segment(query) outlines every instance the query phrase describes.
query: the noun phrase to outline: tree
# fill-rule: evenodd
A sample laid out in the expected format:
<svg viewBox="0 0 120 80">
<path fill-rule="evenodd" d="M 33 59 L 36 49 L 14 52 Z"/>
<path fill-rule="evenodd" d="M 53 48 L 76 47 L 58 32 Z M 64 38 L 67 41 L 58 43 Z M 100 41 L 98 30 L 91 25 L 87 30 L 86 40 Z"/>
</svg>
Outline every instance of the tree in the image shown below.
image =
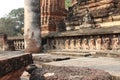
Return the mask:
<svg viewBox="0 0 120 80">
<path fill-rule="evenodd" d="M 71 0 L 65 0 L 65 4 L 66 8 L 67 8 L 71 6 Z"/>
<path fill-rule="evenodd" d="M 14 31 L 16 31 L 14 26 L 16 25 L 14 21 L 10 18 L 8 18 L 4 17 L 0 19 L 0 33 L 4 33 L 8 35 L 9 36 L 15 36 L 16 32 Z"/>
<path fill-rule="evenodd" d="M 24 25 L 24 9 L 23 8 L 19 8 L 17 9 L 13 9 L 7 16 L 0 18 L 0 33 L 4 33 L 8 35 L 8 36 L 12 36 L 21 35 L 24 33 L 21 31 L 21 29 Z"/>
<path fill-rule="evenodd" d="M 16 26 L 15 26 L 18 33 L 19 34 L 23 34 L 23 31 L 22 33 L 21 29 L 24 25 L 24 8 L 20 8 L 16 9 L 13 9 L 8 15 L 8 17 L 14 20 L 16 24 Z"/>
</svg>

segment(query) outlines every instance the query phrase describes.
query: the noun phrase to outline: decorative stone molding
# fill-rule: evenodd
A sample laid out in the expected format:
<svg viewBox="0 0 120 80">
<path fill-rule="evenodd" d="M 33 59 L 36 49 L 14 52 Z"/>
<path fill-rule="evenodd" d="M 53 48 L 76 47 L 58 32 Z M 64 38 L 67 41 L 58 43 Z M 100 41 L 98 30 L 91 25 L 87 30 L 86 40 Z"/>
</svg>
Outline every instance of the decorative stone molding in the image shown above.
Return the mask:
<svg viewBox="0 0 120 80">
<path fill-rule="evenodd" d="M 57 41 L 54 45 L 57 47 L 55 48 L 54 49 L 57 50 L 61 50 L 59 49 L 63 50 L 66 49 L 66 50 L 70 49 L 68 50 L 120 50 L 120 35 L 119 33 L 117 34 L 106 34 L 100 35 L 96 34 L 92 35 L 83 35 L 85 36 L 81 35 L 76 36 L 78 35 L 74 36 L 72 36 L 68 38 L 67 36 L 62 36 L 62 38 L 60 37 L 56 37 L 52 39 L 49 40 L 51 43 L 51 40 L 57 39 L 55 40 L 59 41 L 59 46 Z M 65 49 L 63 46 L 62 48 L 63 44 L 60 43 L 65 42 L 65 45 L 64 43 Z M 49 43 L 50 42 L 46 43 L 49 44 Z M 53 48 L 51 48 L 49 49 L 53 49 Z M 49 39 L 49 37 L 47 38 Z"/>
</svg>

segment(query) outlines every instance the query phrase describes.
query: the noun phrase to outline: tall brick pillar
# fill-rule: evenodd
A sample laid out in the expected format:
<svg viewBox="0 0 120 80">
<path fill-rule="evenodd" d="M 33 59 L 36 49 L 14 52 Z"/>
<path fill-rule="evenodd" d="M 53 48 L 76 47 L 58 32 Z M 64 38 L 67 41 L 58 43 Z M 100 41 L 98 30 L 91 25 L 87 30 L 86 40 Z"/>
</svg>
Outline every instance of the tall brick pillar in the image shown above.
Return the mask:
<svg viewBox="0 0 120 80">
<path fill-rule="evenodd" d="M 40 1 L 42 0 L 24 0 L 25 2 L 25 18 L 24 22 L 25 20 L 24 32 L 25 46 L 25 51 L 28 52 L 32 53 L 36 53 L 40 52 L 41 44 L 41 40 L 40 35 L 41 37 L 40 32 Z"/>
<path fill-rule="evenodd" d="M 42 35 L 46 35 L 50 33 L 58 31 L 57 25 L 60 21 L 64 19 L 65 15 L 64 10 L 65 12 L 65 0 L 41 0 L 41 27 Z"/>
</svg>

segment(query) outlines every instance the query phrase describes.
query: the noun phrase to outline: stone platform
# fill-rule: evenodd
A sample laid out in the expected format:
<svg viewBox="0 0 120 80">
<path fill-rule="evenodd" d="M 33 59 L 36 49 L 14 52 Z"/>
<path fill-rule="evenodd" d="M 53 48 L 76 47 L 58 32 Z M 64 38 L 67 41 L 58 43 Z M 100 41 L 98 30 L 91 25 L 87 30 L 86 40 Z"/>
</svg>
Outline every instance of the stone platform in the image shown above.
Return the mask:
<svg viewBox="0 0 120 80">
<path fill-rule="evenodd" d="M 112 75 L 117 77 L 118 78 L 119 78 L 119 79 L 115 79 L 116 80 L 120 80 L 120 79 L 119 76 L 120 78 L 120 67 L 119 69 L 120 63 L 120 59 L 118 58 L 103 57 L 100 57 L 96 58 L 92 56 L 90 57 L 78 57 L 80 58 L 77 57 L 76 59 L 72 59 L 63 61 L 55 62 L 45 63 L 45 65 L 60 66 L 67 66 L 82 67 L 86 67 L 96 69 L 103 70 L 110 73 Z"/>
<path fill-rule="evenodd" d="M 52 55 L 47 53 L 45 54 L 33 54 L 33 59 L 36 64 L 39 68 L 36 69 L 31 73 L 30 80 L 42 79 L 43 80 L 94 80 L 92 79 L 97 80 L 114 80 L 112 76 L 107 72 L 104 72 L 104 70 L 96 69 L 98 68 L 94 69 L 95 68 L 84 66 L 86 65 L 80 66 L 82 64 L 78 63 L 81 61 L 79 59 L 79 62 L 75 62 L 78 60 L 76 59 L 83 58 L 88 58 L 86 57 L 82 57 L 70 56 L 56 55 Z M 70 64 L 68 65 L 63 65 L 65 64 Z M 59 59 L 58 61 L 56 60 Z M 38 63 L 35 62 L 40 62 Z M 27 78 L 26 80 L 28 80 Z M 115 80 L 117 80 L 116 78 Z M 42 76 L 44 77 L 41 77 Z"/>
<path fill-rule="evenodd" d="M 102 70 L 108 72 L 115 77 L 114 78 L 113 80 L 120 80 L 120 67 L 119 69 L 120 64 L 120 60 L 119 56 L 118 57 L 114 56 L 110 56 L 111 55 L 118 55 L 120 54 L 118 52 L 114 52 L 112 53 L 111 51 L 107 51 L 110 53 L 105 54 L 105 51 L 104 54 L 106 55 L 99 55 L 96 51 L 97 55 L 92 55 L 86 56 L 88 57 L 82 56 L 83 57 L 70 55 L 68 56 L 58 54 L 60 55 L 53 54 L 55 55 L 51 54 L 47 54 L 49 53 L 43 54 L 38 54 L 40 55 L 36 54 L 38 55 L 34 54 L 33 57 L 34 61 L 36 61 L 37 59 L 37 62 L 40 62 L 36 64 L 39 66 L 43 65 L 52 66 L 59 66 L 57 67 L 62 66 L 62 67 L 64 66 L 71 67 L 69 66 L 78 67 L 85 67 L 95 69 Z M 52 59 L 58 59 L 56 58 L 60 58 L 64 60 L 58 61 L 53 60 L 55 61 L 52 60 Z M 45 59 L 46 61 L 46 62 L 41 60 L 40 59 L 38 60 L 38 56 L 39 58 L 42 57 L 44 61 Z M 71 58 L 67 60 L 66 60 L 63 59 L 65 58 Z M 103 56 L 108 55 L 110 55 L 106 57 Z M 51 60 L 47 61 L 49 59 L 51 59 Z M 46 59 L 45 57 L 46 55 Z M 42 65 L 41 62 L 42 61 Z M 87 51 L 86 52 L 87 54 Z M 102 51 L 101 52 L 102 54 Z"/>
<path fill-rule="evenodd" d="M 39 54 L 33 54 L 33 60 L 39 64 L 40 63 L 45 63 L 49 62 L 58 61 L 68 60 L 72 57 L 68 56 L 58 55 L 53 55 L 46 53 L 43 53 Z"/>
<path fill-rule="evenodd" d="M 0 80 L 20 80 L 20 77 L 24 71 L 26 66 L 33 63 L 32 56 L 33 55 L 29 54 L 19 51 L 4 51 L 0 52 Z"/>
</svg>

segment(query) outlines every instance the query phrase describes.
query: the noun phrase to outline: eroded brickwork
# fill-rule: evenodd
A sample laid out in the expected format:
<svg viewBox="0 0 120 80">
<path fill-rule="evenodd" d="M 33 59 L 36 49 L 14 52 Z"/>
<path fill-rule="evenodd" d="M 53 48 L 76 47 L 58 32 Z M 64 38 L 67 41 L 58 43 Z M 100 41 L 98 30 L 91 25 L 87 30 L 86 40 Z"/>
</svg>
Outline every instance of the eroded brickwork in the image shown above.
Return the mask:
<svg viewBox="0 0 120 80">
<path fill-rule="evenodd" d="M 20 77 L 24 71 L 26 66 L 28 66 L 28 65 L 33 63 L 32 56 L 31 54 L 25 54 L 21 52 L 7 52 L 9 51 L 2 53 L 1 51 L 0 57 L 1 55 L 0 62 L 0 80 L 20 80 Z"/>
<path fill-rule="evenodd" d="M 66 30 L 77 30 L 83 28 L 94 28 L 107 27 L 120 26 L 120 1 L 116 0 L 73 0 L 73 4 L 75 4 L 70 7 L 72 8 L 69 8 L 69 12 L 66 19 Z"/>
<path fill-rule="evenodd" d="M 42 24 L 41 29 L 42 32 L 41 32 L 43 35 L 46 34 L 53 32 L 59 31 L 60 29 L 58 28 L 62 25 L 59 25 L 63 23 L 63 20 L 65 16 L 65 2 L 64 1 L 66 0 L 41 0 L 41 26 Z"/>
</svg>

